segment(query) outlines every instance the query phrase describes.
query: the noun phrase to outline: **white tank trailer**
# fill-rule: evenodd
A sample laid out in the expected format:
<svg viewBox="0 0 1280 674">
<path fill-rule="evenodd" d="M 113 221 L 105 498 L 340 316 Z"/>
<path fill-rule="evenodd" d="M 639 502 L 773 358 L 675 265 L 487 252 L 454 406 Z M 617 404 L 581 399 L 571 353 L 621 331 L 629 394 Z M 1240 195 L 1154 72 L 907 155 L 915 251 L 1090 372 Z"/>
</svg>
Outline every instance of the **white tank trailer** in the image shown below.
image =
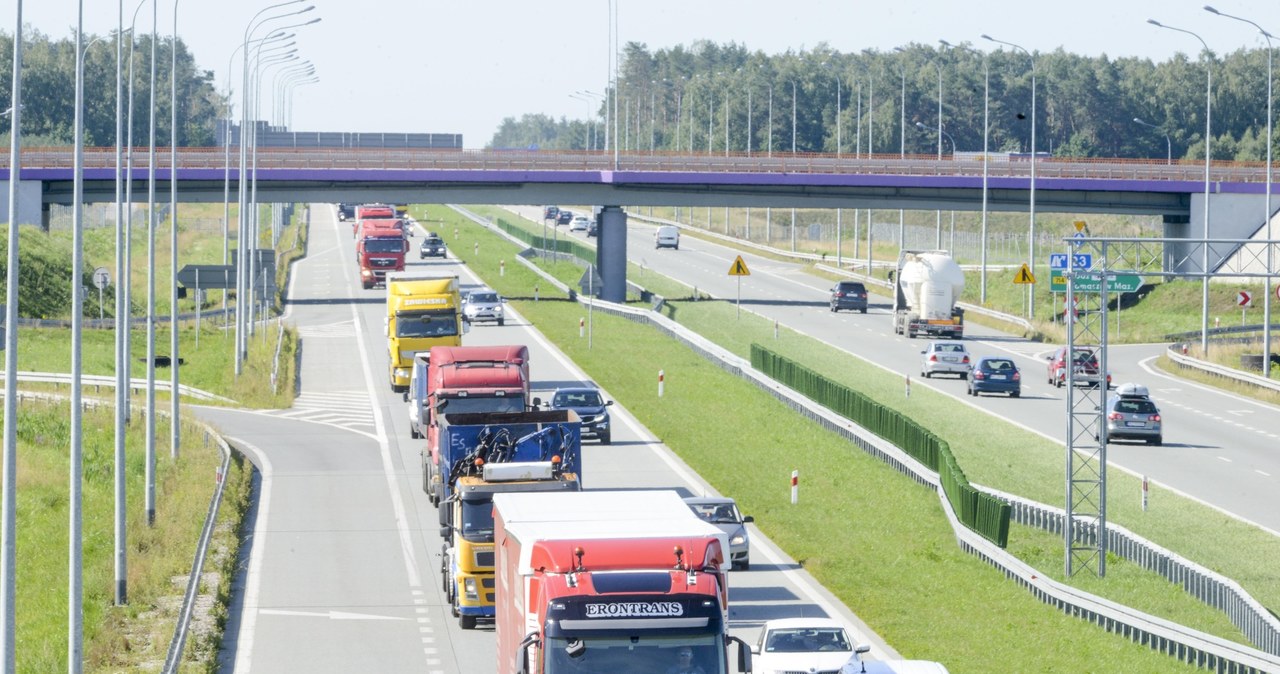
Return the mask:
<svg viewBox="0 0 1280 674">
<path fill-rule="evenodd" d="M 947 250 L 903 250 L 900 254 L 895 276 L 894 332 L 913 338 L 918 334 L 959 339 L 963 337 L 963 310 L 955 306 L 964 289 L 964 273 Z"/>
</svg>

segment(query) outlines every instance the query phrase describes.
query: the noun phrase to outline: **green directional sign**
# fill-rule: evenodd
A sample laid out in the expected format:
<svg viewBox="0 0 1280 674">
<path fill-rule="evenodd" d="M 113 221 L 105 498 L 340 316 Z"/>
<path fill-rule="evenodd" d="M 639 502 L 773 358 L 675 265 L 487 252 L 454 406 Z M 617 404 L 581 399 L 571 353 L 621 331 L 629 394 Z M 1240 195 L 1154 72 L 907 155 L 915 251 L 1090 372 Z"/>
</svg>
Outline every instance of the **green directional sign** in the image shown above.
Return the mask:
<svg viewBox="0 0 1280 674">
<path fill-rule="evenodd" d="M 1142 276 L 1133 274 L 1112 276 L 1108 279 L 1107 286 L 1108 292 L 1135 292 L 1142 284 Z M 1074 292 L 1100 292 L 1102 284 L 1101 276 L 1096 274 L 1077 274 L 1074 286 Z M 1056 269 L 1051 275 L 1051 292 L 1065 292 L 1067 287 L 1065 273 Z"/>
</svg>

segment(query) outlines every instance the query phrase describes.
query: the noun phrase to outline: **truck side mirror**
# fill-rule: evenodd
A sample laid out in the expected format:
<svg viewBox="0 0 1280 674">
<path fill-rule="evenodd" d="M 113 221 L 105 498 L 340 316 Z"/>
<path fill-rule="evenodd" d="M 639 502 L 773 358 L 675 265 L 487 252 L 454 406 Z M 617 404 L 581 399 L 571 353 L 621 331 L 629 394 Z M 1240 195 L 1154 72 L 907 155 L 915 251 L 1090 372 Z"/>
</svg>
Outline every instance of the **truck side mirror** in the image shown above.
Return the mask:
<svg viewBox="0 0 1280 674">
<path fill-rule="evenodd" d="M 440 529 L 440 534 L 441 538 L 449 538 L 451 532 L 451 528 L 447 526 L 442 526 Z"/>
<path fill-rule="evenodd" d="M 532 400 L 532 407 L 536 408 L 542 406 L 542 402 L 540 398 L 535 396 Z"/>
</svg>

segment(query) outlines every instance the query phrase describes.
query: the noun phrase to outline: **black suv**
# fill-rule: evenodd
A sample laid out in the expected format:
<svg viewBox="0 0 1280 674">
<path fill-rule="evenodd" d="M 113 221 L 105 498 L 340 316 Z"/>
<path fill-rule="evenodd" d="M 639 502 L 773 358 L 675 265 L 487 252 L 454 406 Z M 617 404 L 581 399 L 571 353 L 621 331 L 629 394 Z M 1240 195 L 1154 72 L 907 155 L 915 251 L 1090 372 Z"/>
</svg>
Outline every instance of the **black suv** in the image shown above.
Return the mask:
<svg viewBox="0 0 1280 674">
<path fill-rule="evenodd" d="M 831 289 L 830 306 L 831 313 L 841 310 L 857 310 L 864 314 L 867 313 L 868 307 L 867 291 L 863 283 L 851 281 L 840 281 Z"/>
<path fill-rule="evenodd" d="M 559 213 L 559 207 L 551 205 L 553 206 L 546 206 L 544 209 L 544 220 L 552 220 L 556 219 Z"/>
<path fill-rule="evenodd" d="M 567 225 L 571 223 L 574 215 L 572 211 L 566 210 L 559 210 L 556 217 L 556 225 Z"/>
<path fill-rule="evenodd" d="M 420 248 L 420 259 L 424 259 L 430 256 L 437 256 L 443 258 L 447 258 L 447 248 L 445 242 L 438 236 L 430 234 L 422 241 Z"/>
</svg>

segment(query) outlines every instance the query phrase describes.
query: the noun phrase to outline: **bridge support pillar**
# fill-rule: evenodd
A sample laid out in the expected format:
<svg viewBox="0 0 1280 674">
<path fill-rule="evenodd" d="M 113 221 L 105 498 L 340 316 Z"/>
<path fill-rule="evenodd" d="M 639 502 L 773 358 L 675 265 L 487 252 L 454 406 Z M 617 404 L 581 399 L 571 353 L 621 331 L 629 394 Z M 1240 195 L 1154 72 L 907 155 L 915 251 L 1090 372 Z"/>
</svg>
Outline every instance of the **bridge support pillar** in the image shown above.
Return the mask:
<svg viewBox="0 0 1280 674">
<path fill-rule="evenodd" d="M 1209 222 L 1208 239 L 1265 239 L 1264 194 L 1211 193 L 1209 197 Z M 1190 217 L 1185 223 L 1165 217 L 1163 237 L 1202 240 L 1205 236 L 1204 211 L 1204 193 L 1199 192 L 1190 194 Z M 1261 271 L 1264 266 L 1255 255 L 1240 255 L 1240 245 L 1220 243 L 1209 246 L 1208 270 L 1212 272 L 1224 267 L 1238 271 Z M 1165 270 L 1187 273 L 1200 273 L 1204 268 L 1204 249 L 1195 242 L 1186 245 L 1166 244 Z"/>
<path fill-rule="evenodd" d="M 598 221 L 597 266 L 603 282 L 603 288 L 599 298 L 611 302 L 622 303 L 626 301 L 627 223 L 627 214 L 617 206 L 603 206 L 597 215 Z"/>
</svg>

